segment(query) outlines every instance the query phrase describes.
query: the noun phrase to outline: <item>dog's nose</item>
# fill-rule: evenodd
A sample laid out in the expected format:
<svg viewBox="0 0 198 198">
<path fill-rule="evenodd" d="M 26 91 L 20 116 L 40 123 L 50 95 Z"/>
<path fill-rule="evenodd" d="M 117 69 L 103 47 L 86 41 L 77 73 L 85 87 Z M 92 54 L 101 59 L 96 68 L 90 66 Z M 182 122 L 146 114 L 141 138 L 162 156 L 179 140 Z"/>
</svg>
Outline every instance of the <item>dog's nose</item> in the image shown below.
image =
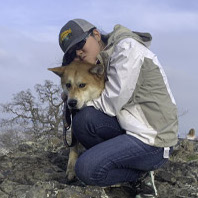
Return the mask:
<svg viewBox="0 0 198 198">
<path fill-rule="evenodd" d="M 77 104 L 77 100 L 73 99 L 70 99 L 68 102 L 69 107 L 74 108 L 75 108 Z"/>
</svg>

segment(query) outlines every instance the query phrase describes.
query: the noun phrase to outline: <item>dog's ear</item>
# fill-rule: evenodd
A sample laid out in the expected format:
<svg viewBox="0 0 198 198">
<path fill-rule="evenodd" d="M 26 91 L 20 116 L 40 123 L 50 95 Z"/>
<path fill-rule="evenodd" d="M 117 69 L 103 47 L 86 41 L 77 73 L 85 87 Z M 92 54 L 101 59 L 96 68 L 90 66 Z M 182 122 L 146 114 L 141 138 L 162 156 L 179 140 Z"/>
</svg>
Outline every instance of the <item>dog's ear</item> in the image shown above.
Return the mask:
<svg viewBox="0 0 198 198">
<path fill-rule="evenodd" d="M 60 77 L 62 77 L 64 73 L 65 69 L 65 67 L 61 66 L 62 67 L 48 68 L 48 70 L 53 72 Z"/>
<path fill-rule="evenodd" d="M 97 64 L 99 65 L 96 65 L 89 69 L 89 71 L 91 74 L 95 74 L 99 76 L 102 76 L 104 73 L 104 69 L 103 65 Z"/>
</svg>

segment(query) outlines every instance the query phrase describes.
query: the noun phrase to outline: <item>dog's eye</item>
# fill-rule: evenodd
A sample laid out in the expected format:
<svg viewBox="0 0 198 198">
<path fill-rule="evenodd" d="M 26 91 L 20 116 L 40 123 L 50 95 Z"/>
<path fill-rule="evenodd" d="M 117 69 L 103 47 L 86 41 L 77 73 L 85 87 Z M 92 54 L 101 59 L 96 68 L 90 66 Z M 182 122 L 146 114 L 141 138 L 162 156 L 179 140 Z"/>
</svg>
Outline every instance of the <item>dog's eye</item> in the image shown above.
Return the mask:
<svg viewBox="0 0 198 198">
<path fill-rule="evenodd" d="M 71 88 L 71 83 L 66 83 L 66 86 L 68 89 Z"/>
<path fill-rule="evenodd" d="M 81 83 L 80 85 L 79 83 L 79 88 L 83 88 L 87 85 L 85 83 Z"/>
</svg>

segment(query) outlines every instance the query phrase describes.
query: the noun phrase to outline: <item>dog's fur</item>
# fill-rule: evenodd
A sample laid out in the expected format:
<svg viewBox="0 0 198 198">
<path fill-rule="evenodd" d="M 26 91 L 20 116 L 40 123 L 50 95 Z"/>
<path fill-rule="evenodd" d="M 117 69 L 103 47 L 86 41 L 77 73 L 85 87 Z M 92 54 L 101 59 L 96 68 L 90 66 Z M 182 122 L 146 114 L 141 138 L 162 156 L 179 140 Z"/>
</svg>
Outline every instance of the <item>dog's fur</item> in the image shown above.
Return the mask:
<svg viewBox="0 0 198 198">
<path fill-rule="evenodd" d="M 67 103 L 69 108 L 72 109 L 80 109 L 85 106 L 87 102 L 100 96 L 101 93 L 104 88 L 104 70 L 102 65 L 94 65 L 84 62 L 73 61 L 73 62 L 66 66 L 64 66 L 53 68 L 49 68 L 48 70 L 52 71 L 56 74 L 61 77 L 61 84 L 63 89 L 67 96 Z M 75 177 L 75 173 L 74 168 L 76 161 L 78 157 L 78 144 L 77 144 L 73 147 L 71 147 L 69 157 L 67 168 L 66 175 L 69 181 L 73 180 Z"/>
</svg>

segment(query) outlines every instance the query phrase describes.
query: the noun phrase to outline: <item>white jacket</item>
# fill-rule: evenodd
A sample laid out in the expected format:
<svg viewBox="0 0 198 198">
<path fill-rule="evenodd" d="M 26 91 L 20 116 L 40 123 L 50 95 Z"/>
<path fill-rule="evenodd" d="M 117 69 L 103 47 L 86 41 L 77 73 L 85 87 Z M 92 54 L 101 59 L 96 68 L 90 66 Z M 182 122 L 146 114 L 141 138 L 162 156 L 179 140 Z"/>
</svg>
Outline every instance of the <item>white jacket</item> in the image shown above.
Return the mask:
<svg viewBox="0 0 198 198">
<path fill-rule="evenodd" d="M 155 54 L 152 53 L 147 47 L 143 40 L 135 34 L 123 26 L 117 25 L 109 36 L 109 41 L 107 45 L 107 50 L 101 53 L 99 59 L 102 61 L 106 68 L 107 79 L 104 91 L 99 98 L 89 102 L 88 105 L 96 108 L 111 116 L 116 116 L 122 128 L 125 129 L 127 134 L 134 136 L 147 144 L 160 147 L 169 147 L 175 145 L 177 142 L 177 135 L 178 125 L 176 104 L 168 84 L 166 76 Z"/>
</svg>

